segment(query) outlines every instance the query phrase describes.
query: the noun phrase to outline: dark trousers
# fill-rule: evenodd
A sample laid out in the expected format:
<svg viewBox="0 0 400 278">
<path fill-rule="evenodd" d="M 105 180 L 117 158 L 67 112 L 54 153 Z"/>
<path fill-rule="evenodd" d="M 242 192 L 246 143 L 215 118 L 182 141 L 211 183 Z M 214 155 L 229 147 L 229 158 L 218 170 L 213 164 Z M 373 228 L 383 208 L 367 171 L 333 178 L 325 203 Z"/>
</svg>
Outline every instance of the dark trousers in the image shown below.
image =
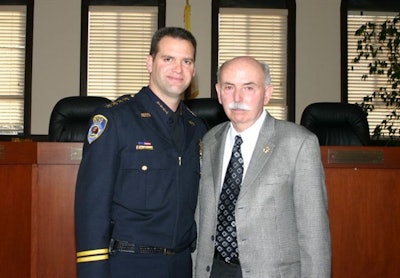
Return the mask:
<svg viewBox="0 0 400 278">
<path fill-rule="evenodd" d="M 217 258 L 214 258 L 210 278 L 242 278 L 242 275 L 241 266 L 237 264 L 229 264 Z"/>
</svg>

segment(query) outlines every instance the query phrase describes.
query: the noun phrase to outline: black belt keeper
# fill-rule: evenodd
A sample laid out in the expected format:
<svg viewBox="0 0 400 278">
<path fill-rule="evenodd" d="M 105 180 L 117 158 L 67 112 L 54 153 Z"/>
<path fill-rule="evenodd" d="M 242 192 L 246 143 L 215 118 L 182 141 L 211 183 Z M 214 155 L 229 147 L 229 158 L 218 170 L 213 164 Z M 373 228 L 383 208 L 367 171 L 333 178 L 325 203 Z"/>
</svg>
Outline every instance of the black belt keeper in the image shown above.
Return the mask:
<svg viewBox="0 0 400 278">
<path fill-rule="evenodd" d="M 174 249 L 170 249 L 161 247 L 143 246 L 127 242 L 128 241 L 122 241 L 116 240 L 112 238 L 110 241 L 109 250 L 109 254 L 113 255 L 117 252 L 123 252 L 141 254 L 162 254 L 166 256 L 174 255 L 183 251 L 189 247 Z"/>
</svg>

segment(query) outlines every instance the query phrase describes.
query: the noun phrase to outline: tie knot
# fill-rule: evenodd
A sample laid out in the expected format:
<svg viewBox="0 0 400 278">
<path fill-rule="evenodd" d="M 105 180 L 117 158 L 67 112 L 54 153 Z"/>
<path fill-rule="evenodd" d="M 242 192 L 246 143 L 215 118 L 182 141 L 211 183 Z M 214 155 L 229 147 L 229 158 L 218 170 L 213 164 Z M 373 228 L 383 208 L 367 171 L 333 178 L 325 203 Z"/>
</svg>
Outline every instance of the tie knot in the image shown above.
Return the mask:
<svg viewBox="0 0 400 278">
<path fill-rule="evenodd" d="M 239 147 L 243 142 L 242 138 L 240 137 L 242 136 L 236 135 L 235 137 L 235 141 L 234 145 Z"/>
</svg>

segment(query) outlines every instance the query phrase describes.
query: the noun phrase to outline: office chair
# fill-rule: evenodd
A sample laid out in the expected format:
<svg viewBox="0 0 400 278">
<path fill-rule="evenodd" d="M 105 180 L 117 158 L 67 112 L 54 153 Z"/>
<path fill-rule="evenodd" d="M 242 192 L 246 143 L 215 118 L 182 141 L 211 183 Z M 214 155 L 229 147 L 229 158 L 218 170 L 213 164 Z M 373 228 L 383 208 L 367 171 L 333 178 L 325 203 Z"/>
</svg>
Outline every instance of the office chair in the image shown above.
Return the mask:
<svg viewBox="0 0 400 278">
<path fill-rule="evenodd" d="M 49 126 L 49 141 L 58 142 L 83 142 L 86 136 L 87 131 L 90 118 L 95 109 L 111 102 L 110 100 L 104 97 L 86 96 L 71 96 L 59 100 L 54 107 L 51 114 Z"/>
<path fill-rule="evenodd" d="M 301 118 L 301 124 L 317 135 L 320 145 L 341 145 L 364 146 L 370 144 L 369 128 L 366 114 L 358 105 L 345 103 L 321 102 L 308 105 L 303 112 Z"/>
<path fill-rule="evenodd" d="M 221 104 L 220 104 L 216 98 L 196 98 L 192 99 L 186 100 L 184 102 L 188 107 L 191 111 L 204 121 L 208 129 L 210 129 L 218 124 L 228 120 L 226 115 Z"/>
</svg>

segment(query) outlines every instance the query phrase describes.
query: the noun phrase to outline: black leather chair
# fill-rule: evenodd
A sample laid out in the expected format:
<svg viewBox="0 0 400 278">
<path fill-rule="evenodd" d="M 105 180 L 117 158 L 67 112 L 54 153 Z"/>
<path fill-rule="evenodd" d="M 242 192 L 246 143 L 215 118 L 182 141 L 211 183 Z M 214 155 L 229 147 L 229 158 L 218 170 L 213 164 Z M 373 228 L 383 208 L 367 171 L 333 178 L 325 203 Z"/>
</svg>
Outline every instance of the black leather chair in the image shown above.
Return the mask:
<svg viewBox="0 0 400 278">
<path fill-rule="evenodd" d="M 95 109 L 111 102 L 109 99 L 103 97 L 87 96 L 71 96 L 59 100 L 54 107 L 51 114 L 49 126 L 49 141 L 58 142 L 83 142 L 86 136 L 87 131 L 90 118 Z"/>
<path fill-rule="evenodd" d="M 343 145 L 364 146 L 370 144 L 369 126 L 365 112 L 356 104 L 324 102 L 314 103 L 306 107 L 302 114 L 301 120 L 301 124 L 317 135 L 320 145 Z"/>
<path fill-rule="evenodd" d="M 208 129 L 210 129 L 218 124 L 228 120 L 226 115 L 221 104 L 220 104 L 216 98 L 195 98 L 193 99 L 185 100 L 184 102 L 188 107 L 191 110 L 200 118 L 204 121 Z"/>
</svg>

